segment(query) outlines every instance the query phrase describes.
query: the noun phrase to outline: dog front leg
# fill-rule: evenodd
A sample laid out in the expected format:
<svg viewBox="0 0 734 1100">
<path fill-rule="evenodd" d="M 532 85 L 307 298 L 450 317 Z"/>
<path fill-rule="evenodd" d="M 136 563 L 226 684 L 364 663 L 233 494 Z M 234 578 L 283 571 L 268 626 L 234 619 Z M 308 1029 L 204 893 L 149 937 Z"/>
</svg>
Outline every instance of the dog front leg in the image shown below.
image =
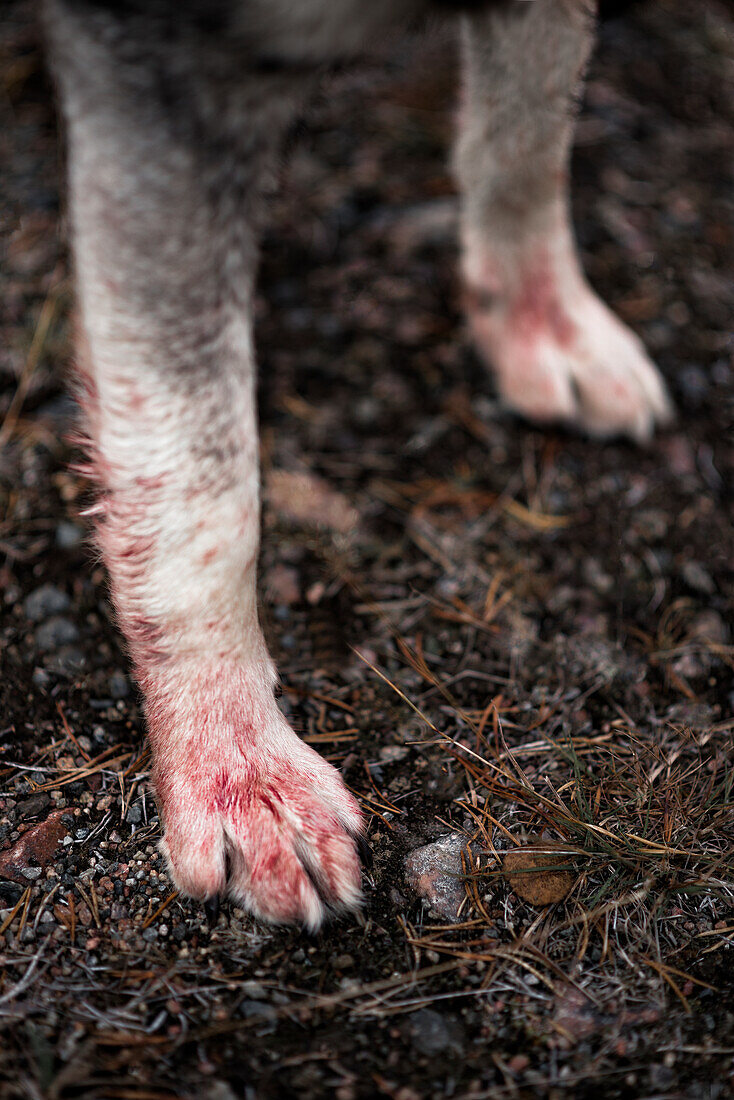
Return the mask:
<svg viewBox="0 0 734 1100">
<path fill-rule="evenodd" d="M 258 624 L 255 582 L 259 535 L 258 452 L 251 305 L 256 259 L 257 194 L 292 104 L 276 90 L 238 85 L 227 73 L 228 57 L 176 55 L 150 37 L 131 43 L 136 26 L 123 27 L 105 14 L 77 18 L 78 4 L 49 4 L 51 32 L 69 138 L 70 197 L 93 474 L 99 480 L 98 531 L 115 606 L 145 700 L 155 786 L 165 828 L 163 846 L 175 885 L 194 898 L 228 895 L 261 918 L 318 926 L 328 909 L 353 908 L 360 900 L 360 873 L 355 841 L 362 828 L 361 814 L 337 772 L 292 732 L 274 701 L 275 671 Z"/>
</svg>

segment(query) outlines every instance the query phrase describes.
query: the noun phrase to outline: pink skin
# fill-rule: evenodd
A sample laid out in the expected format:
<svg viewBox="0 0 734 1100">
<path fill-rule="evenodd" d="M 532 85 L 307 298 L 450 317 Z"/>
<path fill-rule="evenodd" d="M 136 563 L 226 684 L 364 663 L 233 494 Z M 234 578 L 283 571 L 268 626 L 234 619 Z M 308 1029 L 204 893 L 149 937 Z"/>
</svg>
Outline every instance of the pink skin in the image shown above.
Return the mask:
<svg viewBox="0 0 734 1100">
<path fill-rule="evenodd" d="M 519 337 L 531 345 L 549 332 L 560 347 L 569 347 L 573 342 L 576 332 L 574 325 L 564 310 L 559 298 L 547 258 L 542 256 L 537 268 L 530 268 L 523 276 L 523 292 L 513 304 L 509 311 L 508 322 L 517 332 Z"/>
<path fill-rule="evenodd" d="M 672 413 L 662 381 L 638 340 L 590 289 L 581 272 L 569 232 L 561 226 L 546 238 L 503 245 L 496 255 L 475 235 L 469 235 L 465 256 L 467 317 L 478 349 L 495 371 L 500 392 L 508 405 L 535 422 L 561 421 L 581 427 L 593 436 L 628 434 L 639 440 L 648 438 L 656 422 L 665 423 Z"/>
<path fill-rule="evenodd" d="M 481 286 L 469 286 L 466 295 L 466 309 L 473 336 L 478 346 L 497 370 L 503 395 L 509 404 L 519 407 L 529 418 L 541 421 L 562 418 L 570 409 L 552 372 L 547 371 L 538 354 L 539 346 L 546 340 L 565 350 L 573 345 L 576 329 L 561 301 L 558 282 L 553 273 L 548 250 L 540 248 L 515 274 L 515 286 L 507 285 L 501 289 L 501 275 L 486 256 L 481 264 Z"/>
</svg>

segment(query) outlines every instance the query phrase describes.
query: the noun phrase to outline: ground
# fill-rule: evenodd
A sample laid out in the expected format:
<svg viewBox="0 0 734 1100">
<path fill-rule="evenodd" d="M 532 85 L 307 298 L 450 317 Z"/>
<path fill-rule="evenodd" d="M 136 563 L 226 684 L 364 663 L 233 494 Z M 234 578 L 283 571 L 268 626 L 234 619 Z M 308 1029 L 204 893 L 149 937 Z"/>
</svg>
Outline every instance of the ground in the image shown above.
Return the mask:
<svg viewBox="0 0 734 1100">
<path fill-rule="evenodd" d="M 446 156 L 454 90 L 454 45 L 444 34 L 406 45 L 386 62 L 336 77 L 297 134 L 265 241 L 258 318 L 263 471 L 266 485 L 261 572 L 265 624 L 283 679 L 282 705 L 299 730 L 335 763 L 364 803 L 374 855 L 362 918 L 338 921 L 317 936 L 263 927 L 226 905 L 216 921 L 173 893 L 161 859 L 140 707 L 108 601 L 104 571 L 87 543 L 79 515 L 90 489 L 68 468 L 73 407 L 64 390 L 72 305 L 59 183 L 63 158 L 31 5 L 13 0 L 0 15 L 0 240 L 0 567 L 2 608 L 0 661 L 0 1096 L 11 1098 L 269 1098 L 596 1097 L 712 1098 L 731 1095 L 734 1067 L 734 810 L 732 806 L 734 365 L 731 331 L 734 295 L 734 15 L 724 0 L 645 2 L 605 27 L 592 69 L 574 157 L 574 212 L 585 264 L 594 285 L 645 340 L 668 379 L 680 417 L 646 449 L 535 429 L 504 414 L 462 328 L 454 235 L 456 204 Z M 464 849 L 460 912 L 448 920 L 418 896 L 404 866 L 408 853 L 450 833 Z M 564 865 L 530 875 L 532 902 L 518 872 L 502 877 L 503 852 L 537 839 Z M 551 905 L 537 904 L 557 880 L 571 892 Z"/>
</svg>

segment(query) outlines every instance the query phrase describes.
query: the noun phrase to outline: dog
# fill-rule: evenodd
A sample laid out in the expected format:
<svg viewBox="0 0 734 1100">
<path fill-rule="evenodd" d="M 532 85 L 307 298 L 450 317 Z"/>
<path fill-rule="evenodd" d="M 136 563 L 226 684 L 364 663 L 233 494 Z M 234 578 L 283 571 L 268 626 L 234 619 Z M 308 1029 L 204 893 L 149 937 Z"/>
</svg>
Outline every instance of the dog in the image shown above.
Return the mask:
<svg viewBox="0 0 734 1100">
<path fill-rule="evenodd" d="M 202 900 L 228 896 L 261 919 L 318 928 L 327 914 L 359 907 L 361 812 L 336 770 L 293 733 L 275 700 L 276 672 L 258 623 L 255 576 L 259 537 L 259 486 L 252 312 L 264 189 L 276 166 L 281 136 L 326 69 L 369 52 L 375 40 L 441 13 L 462 19 L 463 87 L 454 165 L 461 196 L 462 269 L 469 326 L 506 404 L 532 421 L 564 421 L 600 438 L 620 434 L 643 440 L 670 417 L 671 405 L 661 378 L 638 340 L 591 290 L 581 270 L 569 217 L 568 166 L 577 101 L 594 36 L 594 0 L 249 0 L 45 0 L 44 18 L 68 138 L 69 204 L 79 315 L 78 357 L 88 435 L 89 473 L 97 482 L 96 527 L 117 614 L 144 700 L 168 869 L 179 891 Z"/>
</svg>

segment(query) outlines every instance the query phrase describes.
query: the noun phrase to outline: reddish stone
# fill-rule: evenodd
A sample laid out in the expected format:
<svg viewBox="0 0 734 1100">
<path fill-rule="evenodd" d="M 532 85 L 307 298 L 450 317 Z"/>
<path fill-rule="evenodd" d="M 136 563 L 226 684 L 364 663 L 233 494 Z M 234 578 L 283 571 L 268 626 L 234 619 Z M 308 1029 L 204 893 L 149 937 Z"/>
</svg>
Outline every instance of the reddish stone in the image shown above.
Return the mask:
<svg viewBox="0 0 734 1100">
<path fill-rule="evenodd" d="M 32 864 L 43 867 L 52 861 L 59 843 L 68 832 L 68 827 L 60 820 L 68 811 L 61 809 L 52 812 L 46 819 L 23 834 L 9 850 L 0 853 L 0 876 L 28 885 L 28 878 L 22 873 Z"/>
<path fill-rule="evenodd" d="M 555 1022 L 558 1026 L 565 1041 L 561 1045 L 574 1045 L 580 1041 L 589 1037 L 598 1031 L 603 1027 L 603 1021 L 595 1014 L 593 1002 L 580 990 L 572 986 L 565 986 L 560 989 L 556 996 L 554 1018 Z"/>
</svg>

